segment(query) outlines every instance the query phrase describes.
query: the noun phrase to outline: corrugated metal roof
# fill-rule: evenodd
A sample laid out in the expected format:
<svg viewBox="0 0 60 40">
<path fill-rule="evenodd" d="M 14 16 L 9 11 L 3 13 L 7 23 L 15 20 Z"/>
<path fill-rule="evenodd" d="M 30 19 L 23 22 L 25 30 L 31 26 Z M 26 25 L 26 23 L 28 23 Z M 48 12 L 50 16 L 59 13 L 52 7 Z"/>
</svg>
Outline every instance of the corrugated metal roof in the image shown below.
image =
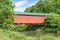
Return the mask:
<svg viewBox="0 0 60 40">
<path fill-rule="evenodd" d="M 21 12 L 16 12 L 16 14 L 23 15 L 34 15 L 41 16 L 39 15 L 45 16 L 47 14 L 45 13 L 33 13 Z"/>
</svg>

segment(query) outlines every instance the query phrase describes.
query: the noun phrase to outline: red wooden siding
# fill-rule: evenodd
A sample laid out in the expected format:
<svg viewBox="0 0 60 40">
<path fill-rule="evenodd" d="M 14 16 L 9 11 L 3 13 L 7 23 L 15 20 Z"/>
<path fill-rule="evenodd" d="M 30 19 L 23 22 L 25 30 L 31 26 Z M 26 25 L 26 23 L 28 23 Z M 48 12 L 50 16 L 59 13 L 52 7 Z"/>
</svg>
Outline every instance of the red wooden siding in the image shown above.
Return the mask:
<svg viewBox="0 0 60 40">
<path fill-rule="evenodd" d="M 15 15 L 14 18 L 14 23 L 20 24 L 21 23 L 33 23 L 31 24 L 40 23 L 44 23 L 44 20 L 45 16 L 40 16 L 42 15 L 38 16 L 33 16 L 29 15 L 31 16 L 25 15 Z"/>
</svg>

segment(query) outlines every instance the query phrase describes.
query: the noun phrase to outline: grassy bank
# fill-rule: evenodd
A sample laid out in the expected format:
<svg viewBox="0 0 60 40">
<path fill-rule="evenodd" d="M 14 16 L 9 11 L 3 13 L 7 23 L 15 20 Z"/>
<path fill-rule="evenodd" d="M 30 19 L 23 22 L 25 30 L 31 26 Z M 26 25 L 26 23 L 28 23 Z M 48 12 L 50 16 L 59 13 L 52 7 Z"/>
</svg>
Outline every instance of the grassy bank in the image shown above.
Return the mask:
<svg viewBox="0 0 60 40">
<path fill-rule="evenodd" d="M 39 35 L 32 37 L 33 36 L 28 36 L 24 33 L 19 32 L 21 33 L 17 32 L 16 32 L 5 30 L 1 30 L 0 28 L 0 40 L 60 40 L 60 37 L 57 37 L 51 34 Z"/>
</svg>

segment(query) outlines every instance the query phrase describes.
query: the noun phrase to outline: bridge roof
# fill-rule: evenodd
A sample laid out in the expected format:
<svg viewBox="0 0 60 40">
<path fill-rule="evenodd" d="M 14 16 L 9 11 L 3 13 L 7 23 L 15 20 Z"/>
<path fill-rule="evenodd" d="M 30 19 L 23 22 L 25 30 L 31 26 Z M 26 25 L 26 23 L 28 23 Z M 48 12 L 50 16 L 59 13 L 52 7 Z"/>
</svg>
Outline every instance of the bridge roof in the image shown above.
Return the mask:
<svg viewBox="0 0 60 40">
<path fill-rule="evenodd" d="M 16 12 L 16 14 L 21 15 L 32 15 L 41 16 L 45 16 L 47 14 L 45 13 L 33 13 L 21 12 Z"/>
</svg>

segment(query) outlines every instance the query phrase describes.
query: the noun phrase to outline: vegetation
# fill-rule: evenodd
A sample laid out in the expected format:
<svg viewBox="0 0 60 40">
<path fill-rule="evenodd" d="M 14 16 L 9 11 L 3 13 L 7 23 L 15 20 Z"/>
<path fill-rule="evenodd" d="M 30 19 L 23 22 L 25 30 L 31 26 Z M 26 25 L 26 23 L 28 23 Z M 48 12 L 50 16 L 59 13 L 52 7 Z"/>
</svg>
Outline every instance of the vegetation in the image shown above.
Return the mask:
<svg viewBox="0 0 60 40">
<path fill-rule="evenodd" d="M 20 31 L 18 32 L 22 31 L 26 31 L 24 30 L 29 26 L 26 24 L 15 24 L 13 25 L 15 26 L 10 29 L 14 31 Z"/>
<path fill-rule="evenodd" d="M 55 32 L 59 33 L 60 29 L 60 16 L 57 14 L 60 14 L 60 0 L 39 0 L 39 2 L 33 6 L 31 7 L 26 8 L 25 12 L 29 12 L 38 13 L 50 13 L 46 15 L 45 19 L 45 23 L 43 24 L 14 24 L 13 26 L 13 22 L 14 12 L 13 10 L 14 6 L 11 1 L 12 0 L 0 0 L 0 40 L 60 40 L 60 36 L 58 36 L 58 37 L 51 33 L 50 32 Z M 46 32 L 50 33 L 51 34 L 46 34 L 48 33 L 44 34 L 43 33 Z M 34 31 L 37 30 L 36 34 L 35 31 L 33 34 L 33 30 Z M 25 31 L 28 30 L 28 32 L 23 32 L 24 31 Z M 43 32 L 42 34 L 39 33 Z M 53 12 L 53 13 L 52 14 L 52 12 Z M 8 30 L 7 31 L 7 29 L 8 29 Z M 12 30 L 13 30 L 13 31 L 12 32 Z M 32 32 L 31 33 L 31 31 L 32 31 Z M 31 34 L 33 35 L 30 35 Z M 22 32 L 21 32 L 21 31 L 22 31 Z"/>
<path fill-rule="evenodd" d="M 60 0 L 39 0 L 36 4 L 31 7 L 26 8 L 25 12 L 29 12 L 38 13 L 52 13 L 50 12 L 59 13 L 60 15 Z"/>
<path fill-rule="evenodd" d="M 29 12 L 38 13 L 47 13 L 48 15 L 47 14 L 45 18 L 45 22 L 46 23 L 42 24 L 44 26 L 40 27 L 41 25 L 39 25 L 39 28 L 42 30 L 50 32 L 56 32 L 57 30 L 60 31 L 60 16 L 57 14 L 60 14 L 60 0 L 39 0 L 36 4 L 30 7 L 26 8 L 25 12 Z M 36 24 L 35 26 L 32 26 L 32 28 L 35 28 Z M 31 26 L 31 25 L 30 24 L 30 26 Z M 37 26 L 38 26 L 38 25 L 37 24 Z"/>
<path fill-rule="evenodd" d="M 9 28 L 10 29 L 13 22 L 14 11 L 13 10 L 14 6 L 11 1 L 12 0 L 0 0 L 0 28 L 7 29 Z"/>
<path fill-rule="evenodd" d="M 26 36 L 24 34 L 20 33 L 7 30 L 1 30 L 0 28 L 0 33 L 3 35 L 0 35 L 0 37 L 1 39 L 0 40 L 20 40 L 24 40 Z M 1 37 L 1 36 L 2 36 L 3 37 Z"/>
<path fill-rule="evenodd" d="M 59 15 L 54 13 L 49 13 L 51 14 L 47 14 L 45 20 L 45 24 L 46 28 L 45 29 L 52 31 L 50 32 L 60 30 L 60 19 Z"/>
<path fill-rule="evenodd" d="M 37 34 L 39 35 L 33 37 L 31 36 L 27 36 L 25 33 L 21 32 L 17 32 L 6 30 L 4 30 L 0 29 L 0 40 L 60 40 L 60 36 L 58 37 L 56 37 L 52 34 L 47 34 L 41 35 Z"/>
</svg>

